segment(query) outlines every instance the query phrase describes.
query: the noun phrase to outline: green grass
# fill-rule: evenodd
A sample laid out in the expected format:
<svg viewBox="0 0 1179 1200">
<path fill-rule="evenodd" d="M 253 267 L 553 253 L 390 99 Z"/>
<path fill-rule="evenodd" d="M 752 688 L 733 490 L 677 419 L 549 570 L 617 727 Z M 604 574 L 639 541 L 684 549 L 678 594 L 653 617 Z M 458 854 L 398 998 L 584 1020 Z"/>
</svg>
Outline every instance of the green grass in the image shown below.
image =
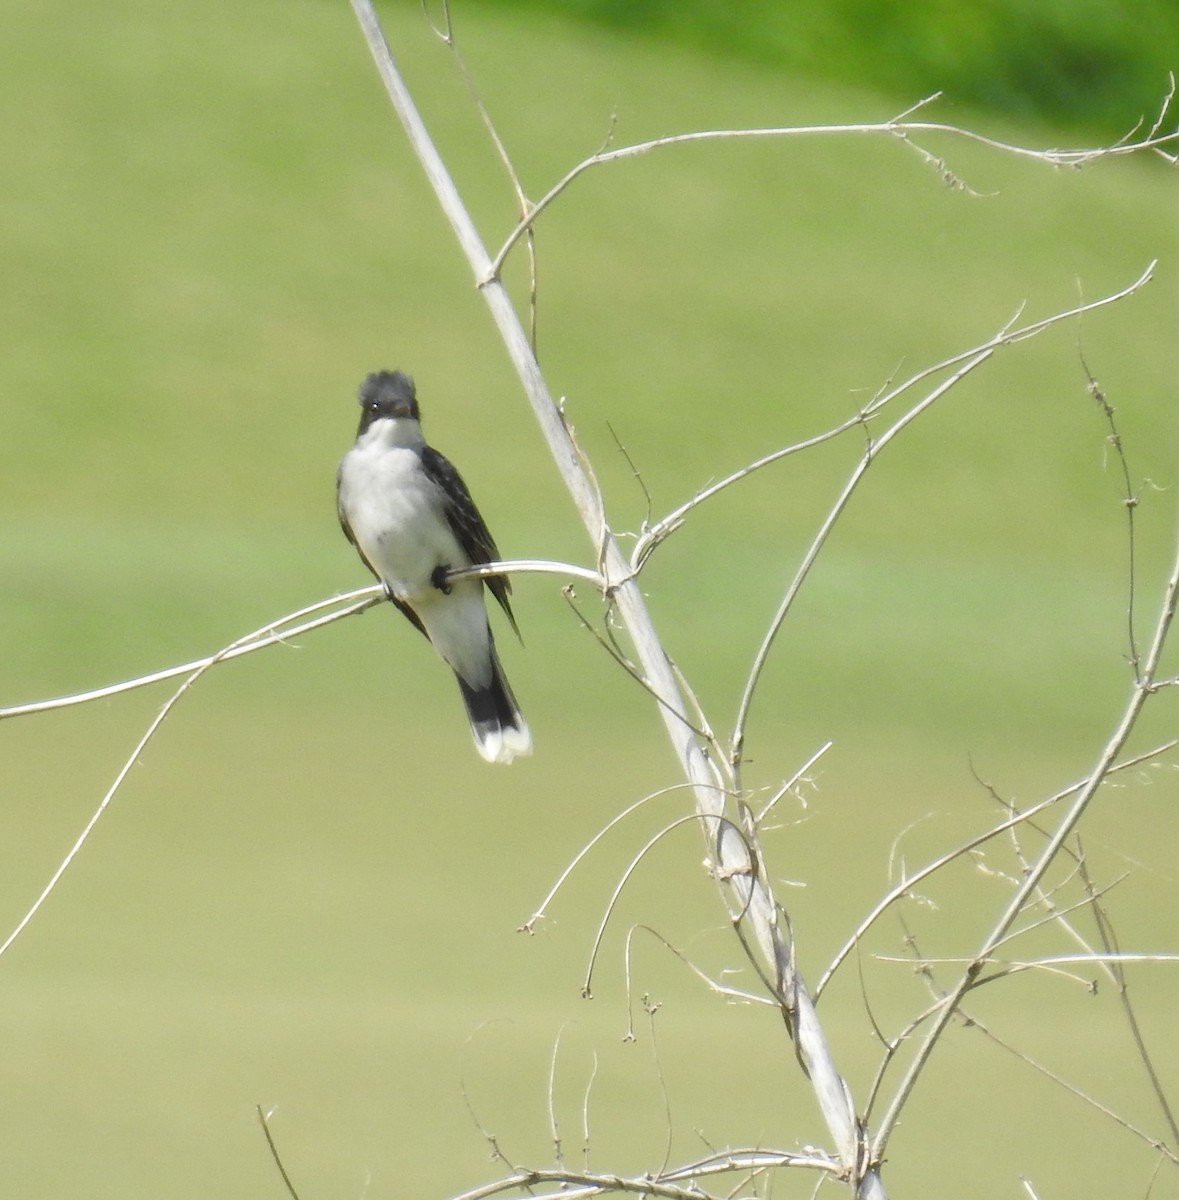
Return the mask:
<svg viewBox="0 0 1179 1200">
<path fill-rule="evenodd" d="M 811 806 L 772 837 L 776 874 L 808 884 L 785 892 L 812 978 L 887 883 L 892 842 L 912 867 L 988 820 L 992 810 L 971 769 L 1024 804 L 1083 774 L 1127 694 L 1125 512 L 1101 414 L 1087 394 L 1076 341 L 1116 407 L 1135 482 L 1152 480 L 1137 511 L 1143 627 L 1153 610 L 1173 526 L 1176 239 L 1172 177 L 1149 160 L 1060 173 L 944 139 L 930 144 L 980 195 L 952 191 L 899 143 L 850 139 L 684 147 L 588 173 L 540 222 L 541 350 L 547 376 L 594 461 L 620 529 L 638 529 L 647 504 L 606 423 L 639 467 L 657 516 L 745 461 L 841 422 L 882 385 L 989 337 L 1023 303 L 1029 320 L 1129 283 L 1155 257 L 1157 279 L 1134 300 L 1004 353 L 880 456 L 834 535 L 769 664 L 749 729 L 750 782 L 771 785 L 831 737 Z M 518 1162 L 549 1159 L 546 1073 L 559 1034 L 559 1117 L 572 1161 L 593 1061 L 593 1165 L 647 1170 L 663 1157 L 662 1101 L 649 1037 L 624 1047 L 623 931 L 649 923 L 719 973 L 736 960 L 690 827 L 670 835 L 626 890 L 587 1005 L 577 995 L 601 906 L 638 845 L 686 809 L 675 793 L 615 832 L 570 884 L 538 938 L 515 934 L 571 855 L 623 806 L 677 778 L 652 707 L 581 631 L 550 580 L 517 584 L 524 649 L 503 636 L 504 659 L 536 733 L 536 758 L 493 771 L 470 750 L 453 686 L 406 623 L 381 610 L 204 678 L 152 744 L 71 873 L 0 967 L 0 1152 L 7 1192 L 24 1197 L 257 1196 L 278 1189 L 252 1109 L 276 1104 L 275 1131 L 303 1196 L 386 1195 L 449 1194 L 495 1173 L 462 1096 Z M 505 553 L 587 560 L 589 552 L 462 262 L 390 115 L 346 5 L 140 6 L 119 0 L 55 26 L 28 2 L 0 12 L 0 180 L 0 647 L 0 704 L 69 692 L 200 656 L 291 609 L 368 581 L 335 524 L 332 474 L 355 429 L 354 387 L 370 368 L 399 365 L 417 375 L 429 435 L 461 465 Z M 617 112 L 617 144 L 694 128 L 885 119 L 911 98 L 793 79 L 543 16 L 489 13 L 458 11 L 464 52 L 533 197 L 600 143 Z M 860 435 L 777 465 L 707 505 L 653 559 L 643 583 L 668 645 L 724 733 L 766 622 L 864 443 Z M 779 1032 L 760 1010 L 722 1008 L 651 940 L 637 938 L 634 987 L 660 1000 L 659 1045 L 685 1158 L 699 1143 L 826 1141 Z M 12 927 L 61 858 L 164 697 L 153 692 L 0 726 L 0 933 Z M 1174 786 L 1160 770 L 1129 781 L 1095 818 L 1089 852 L 1106 880 L 1140 864 L 1115 895 L 1123 941 L 1173 947 Z M 445 51 L 405 3 L 387 8 L 390 36 L 426 116 L 491 241 L 510 229 L 515 204 Z M 1073 1109 L 1051 1097 L 1057 1140 L 982 1163 L 969 1119 L 929 1140 L 929 1124 L 961 1088 L 931 1079 L 892 1153 L 896 1193 L 941 1194 L 967 1160 L 978 1196 L 999 1194 L 1022 1169 L 1054 1180 L 1077 1150 Z M 996 878 L 961 871 L 907 915 L 932 952 L 961 952 L 1004 894 Z M 1079 1028 L 1118 1028 L 1073 988 L 1001 1011 L 1006 1034 L 1067 1065 Z M 841 1065 L 861 1096 L 876 1059 L 853 972 L 823 1000 Z M 1021 1070 L 961 1039 L 946 1060 L 998 1094 L 1024 1096 Z M 897 1022 L 925 996 L 904 968 L 869 966 L 878 1010 Z M 1126 1105 L 1141 1094 L 1114 1033 L 1085 1053 Z M 1061 133 L 950 108 L 946 116 L 1030 144 L 1059 144 Z M 1125 1163 L 1114 1153 L 1084 1162 L 1098 1192 Z M 1140 741 L 1169 735 L 1163 696 Z M 898 953 L 900 927 L 887 924 L 872 950 Z M 1150 993 L 1146 1019 L 1165 1032 L 1166 1006 Z"/>
</svg>

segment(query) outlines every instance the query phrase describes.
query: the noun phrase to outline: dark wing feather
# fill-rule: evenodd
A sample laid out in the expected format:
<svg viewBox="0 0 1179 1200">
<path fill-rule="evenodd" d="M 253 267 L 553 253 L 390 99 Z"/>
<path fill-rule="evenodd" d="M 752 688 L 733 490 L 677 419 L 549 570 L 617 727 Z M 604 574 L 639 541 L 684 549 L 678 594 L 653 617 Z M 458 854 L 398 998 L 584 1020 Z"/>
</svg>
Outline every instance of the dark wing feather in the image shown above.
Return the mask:
<svg viewBox="0 0 1179 1200">
<path fill-rule="evenodd" d="M 442 454 L 427 445 L 423 449 L 421 459 L 423 468 L 428 476 L 440 489 L 445 497 L 445 515 L 458 541 L 473 564 L 479 565 L 498 560 L 500 556 L 495 543 L 464 482 L 455 467 Z M 494 576 L 483 580 L 504 611 L 516 634 L 520 636 L 508 597 L 512 589 L 507 576 Z"/>
</svg>

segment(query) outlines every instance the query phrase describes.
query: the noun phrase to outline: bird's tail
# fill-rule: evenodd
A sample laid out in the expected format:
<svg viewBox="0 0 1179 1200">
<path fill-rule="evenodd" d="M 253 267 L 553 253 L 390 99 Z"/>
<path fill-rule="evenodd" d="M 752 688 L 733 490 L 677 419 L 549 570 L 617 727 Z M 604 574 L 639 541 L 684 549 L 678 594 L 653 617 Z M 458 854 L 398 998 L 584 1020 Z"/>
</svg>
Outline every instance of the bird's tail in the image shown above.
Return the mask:
<svg viewBox="0 0 1179 1200">
<path fill-rule="evenodd" d="M 476 747 L 485 761 L 509 763 L 517 756 L 529 756 L 532 751 L 531 735 L 507 681 L 493 644 L 491 648 L 492 674 L 490 683 L 481 687 L 472 687 L 456 672 L 457 678 L 468 715 Z"/>
</svg>

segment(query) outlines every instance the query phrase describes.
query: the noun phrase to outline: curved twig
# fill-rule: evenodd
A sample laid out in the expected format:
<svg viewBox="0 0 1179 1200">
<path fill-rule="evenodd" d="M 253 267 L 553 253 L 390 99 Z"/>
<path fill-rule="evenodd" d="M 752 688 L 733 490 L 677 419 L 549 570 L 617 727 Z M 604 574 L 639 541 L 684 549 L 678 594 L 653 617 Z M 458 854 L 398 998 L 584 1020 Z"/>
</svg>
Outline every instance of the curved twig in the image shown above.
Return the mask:
<svg viewBox="0 0 1179 1200">
<path fill-rule="evenodd" d="M 595 153 L 570 169 L 527 213 L 508 236 L 490 264 L 484 283 L 498 278 L 507 257 L 521 237 L 531 230 L 539 216 L 579 177 L 595 167 L 644 155 L 663 148 L 705 142 L 752 139 L 784 139 L 846 135 L 891 136 L 912 145 L 911 134 L 946 134 L 1019 157 L 1029 158 L 1056 167 L 1081 167 L 1103 158 L 1123 156 L 1150 150 L 1162 151 L 1179 143 L 1179 131 L 1160 132 L 1174 94 L 1174 78 L 1153 128 L 1147 136 L 1132 142 L 1128 136 L 1106 147 L 1083 149 L 1037 149 L 1015 145 L 949 123 L 906 121 L 904 117 L 938 98 L 938 92 L 890 120 L 878 122 L 697 131 L 667 136 Z"/>
<path fill-rule="evenodd" d="M 834 526 L 875 458 L 893 439 L 966 376 L 989 359 L 999 349 L 1031 338 L 1062 321 L 1114 303 L 1135 293 L 1151 279 L 1157 260 L 1153 260 L 1133 283 L 1115 293 L 1013 329 L 1009 323 L 986 342 L 947 361 L 960 364 L 957 370 L 899 418 L 878 438 L 872 439 L 812 541 L 771 622 L 752 663 L 734 722 L 730 753 L 730 764 L 735 773 L 739 771 L 746 727 L 754 694 L 767 660 L 788 613 Z M 897 394 L 912 385 L 908 381 L 868 406 L 865 415 L 877 412 Z"/>
<path fill-rule="evenodd" d="M 205 658 L 97 689 L 57 698 L 0 708 L 0 719 L 15 717 L 54 710 L 105 698 L 159 682 L 202 671 L 218 663 L 227 661 L 269 646 L 288 642 L 292 638 L 346 617 L 363 612 L 386 599 L 380 585 L 372 585 L 309 606 L 281 618 L 233 643 L 231 647 Z M 286 628 L 289 623 L 320 609 L 342 603 L 347 604 L 345 608 L 309 622 Z"/>
<path fill-rule="evenodd" d="M 1030 820 L 1085 787 L 1086 780 L 1081 780 L 1026 810 L 1019 813 L 932 861 L 912 875 L 903 879 L 881 898 L 835 955 L 817 983 L 814 994 L 817 1001 L 837 970 L 858 945 L 873 925 L 892 905 L 910 892 L 914 886 L 937 872 L 953 861 L 1002 833 Z M 1173 739 L 1111 768 L 1110 774 L 1130 768 L 1157 757 L 1179 745 L 1179 739 Z"/>
<path fill-rule="evenodd" d="M 1179 547 L 1177 543 L 1176 549 L 1150 645 L 1143 661 L 1140 678 L 1136 679 L 1118 724 L 1106 742 L 1076 799 L 1062 818 L 1044 850 L 1028 872 L 1001 915 L 954 987 L 924 1038 L 897 1089 L 872 1143 L 874 1160 L 882 1155 L 903 1109 L 933 1050 L 965 995 L 973 986 L 995 947 L 1017 918 L 1029 896 L 1034 892 L 1108 775 L 1135 726 L 1146 700 L 1154 692 L 1153 684 L 1179 602 Z"/>
</svg>

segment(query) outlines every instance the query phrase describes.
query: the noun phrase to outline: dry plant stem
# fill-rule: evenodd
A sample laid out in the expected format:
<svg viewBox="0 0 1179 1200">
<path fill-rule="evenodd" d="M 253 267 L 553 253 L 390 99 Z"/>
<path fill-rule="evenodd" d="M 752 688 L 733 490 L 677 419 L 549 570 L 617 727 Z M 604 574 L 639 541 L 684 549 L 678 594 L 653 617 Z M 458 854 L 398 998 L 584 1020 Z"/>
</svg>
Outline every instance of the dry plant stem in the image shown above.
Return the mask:
<svg viewBox="0 0 1179 1200">
<path fill-rule="evenodd" d="M 1030 896 L 1034 893 L 1101 786 L 1107 778 L 1132 731 L 1147 699 L 1155 690 L 1154 681 L 1179 600 L 1179 549 L 1178 545 L 1152 638 L 1122 715 L 1076 798 L 1065 813 L 1048 843 L 1021 883 L 1012 899 L 944 1002 L 918 1049 L 881 1123 L 873 1143 L 873 1157 L 882 1155 L 903 1109 L 934 1048 L 952 1019 L 962 999 L 975 984 L 997 946 L 1018 917 Z"/>
<path fill-rule="evenodd" d="M 683 964 L 716 995 L 745 1004 L 777 1007 L 774 1001 L 766 996 L 727 986 L 713 979 L 688 958 L 686 954 L 674 946 L 656 930 L 647 925 L 636 925 L 629 928 L 626 939 L 624 957 L 628 1019 L 628 1030 L 623 1040 L 630 1042 L 635 1041 L 633 1014 L 634 1010 L 634 990 L 632 984 L 633 976 L 631 964 L 634 951 L 635 936 L 639 933 L 648 935 Z"/>
<path fill-rule="evenodd" d="M 651 689 L 660 696 L 659 713 L 687 780 L 694 785 L 695 802 L 713 855 L 715 877 L 733 893 L 736 909 L 747 914 L 759 949 L 775 984 L 775 994 L 791 1020 L 799 1056 L 807 1072 L 825 1122 L 836 1145 L 841 1170 L 856 1187 L 859 1196 L 876 1200 L 886 1195 L 875 1171 L 864 1166 L 860 1130 L 847 1088 L 836 1067 L 803 982 L 796 971 L 790 944 L 779 924 L 779 908 L 750 859 L 744 840 L 730 832 L 723 819 L 723 785 L 718 766 L 709 761 L 691 730 L 684 701 L 641 594 L 625 558 L 608 527 L 599 494 L 552 399 L 524 331 L 504 287 L 497 281 L 490 257 L 420 117 L 390 53 L 370 0 L 352 0 L 352 5 L 390 99 L 465 254 L 507 348 L 557 466 L 595 546 L 598 561 Z"/>
<path fill-rule="evenodd" d="M 652 800 L 662 796 L 683 790 L 693 785 L 681 783 L 672 785 L 649 794 L 638 800 L 616 815 L 591 838 L 578 852 L 560 874 L 557 880 L 532 915 L 519 927 L 518 931 L 532 933 L 537 922 L 546 916 L 548 908 L 566 881 L 576 868 L 610 831 L 632 814 Z"/>
<path fill-rule="evenodd" d="M 989 138 L 967 129 L 944 123 L 905 121 L 908 115 L 938 99 L 941 93 L 935 93 L 889 121 L 870 123 L 700 131 L 668 136 L 597 153 L 577 164 L 543 196 L 507 238 L 490 266 L 485 279 L 497 278 L 508 254 L 523 235 L 533 227 L 538 217 L 580 176 L 592 168 L 629 158 L 638 157 L 659 149 L 687 144 L 734 139 L 781 139 L 844 135 L 867 136 L 887 135 L 912 145 L 911 134 L 946 134 L 1013 155 L 1032 159 L 1054 166 L 1080 167 L 1102 158 L 1132 154 L 1152 149 L 1164 154 L 1166 147 L 1179 144 L 1179 130 L 1160 133 L 1174 95 L 1174 79 L 1172 75 L 1171 87 L 1150 133 L 1137 141 L 1124 138 L 1114 145 L 1102 148 L 1068 150 L 1027 148 Z"/>
<path fill-rule="evenodd" d="M 504 143 L 480 95 L 457 42 L 448 0 L 442 0 L 444 28 L 434 27 L 435 32 L 450 50 L 478 114 L 503 166 L 516 195 L 521 222 L 527 217 L 531 207 Z M 530 311 L 530 343 L 535 354 L 537 349 L 537 306 L 538 274 L 535 247 L 535 230 L 530 228 L 527 234 L 530 281 L 529 295 Z M 423 12 L 427 7 L 423 1 Z"/>
<path fill-rule="evenodd" d="M 1173 1142 L 1179 1147 L 1179 1126 L 1151 1055 L 1147 1047 L 1144 1034 L 1134 1006 L 1131 1001 L 1126 976 L 1119 965 L 1112 968 L 1121 1004 L 1141 1062 L 1149 1080 L 1154 1094 L 1169 1128 Z M 1092 905 L 1093 913 L 1103 945 L 1107 952 L 1118 951 L 1118 940 L 1107 912 L 1100 903 L 1086 863 L 1082 862 L 1080 866 L 1080 874 Z"/>
<path fill-rule="evenodd" d="M 644 844 L 621 874 L 606 905 L 593 942 L 582 990 L 583 995 L 588 998 L 592 997 L 592 979 L 597 959 L 605 937 L 605 933 L 621 894 L 629 880 L 648 853 L 670 832 L 697 819 L 697 814 L 678 818 L 660 830 Z M 725 816 L 718 819 L 741 836 L 740 832 Z"/>
<path fill-rule="evenodd" d="M 84 828 L 37 898 L 0 946 L 0 958 L 4 955 L 36 915 L 78 855 L 147 745 L 176 705 L 194 683 L 207 671 L 231 651 L 232 647 L 197 666 L 162 707 L 143 734 Z M 250 634 L 251 639 L 259 634 Z"/>
<path fill-rule="evenodd" d="M 607 1194 L 612 1192 L 662 1197 L 672 1200 L 713 1200 L 714 1195 L 699 1187 L 695 1180 L 739 1173 L 758 1173 L 781 1168 L 803 1168 L 834 1174 L 838 1173 L 838 1164 L 823 1156 L 815 1154 L 793 1154 L 754 1150 L 737 1150 L 666 1172 L 656 1179 L 647 1174 L 635 1177 L 554 1169 L 518 1170 L 508 1177 L 458 1195 L 453 1200 L 484 1200 L 508 1192 L 527 1192 L 533 1200 L 546 1200 L 551 1197 L 563 1200 Z M 534 1190 L 539 1184 L 557 1185 L 552 1192 L 538 1192 Z"/>
<path fill-rule="evenodd" d="M 1073 1084 L 1053 1070 L 1021 1050 L 1003 1040 L 972 1013 L 969 1019 L 970 1028 L 980 1033 L 991 1042 L 1074 1097 L 1155 1150 L 1162 1158 L 1179 1165 L 1179 1155 L 1171 1148 L 1145 1130 L 1140 1128 L 1097 1098 Z"/>
<path fill-rule="evenodd" d="M 1174 1150 L 1149 1133 L 1115 1111 L 1094 1096 L 1073 1084 L 1057 1072 L 1001 1038 L 973 1013 L 968 1013 L 961 1005 L 956 1016 L 964 1026 L 981 1033 L 993 1043 L 1047 1079 L 1154 1149 L 1163 1158 L 1179 1164 L 1179 1159 Z M 914 941 L 912 947 L 917 956 L 918 968 L 924 976 L 931 992 L 939 1003 L 945 999 L 945 994 L 939 990 L 933 978 L 932 967 L 936 962 L 918 951 Z M 1075 979 L 1089 987 L 1093 983 L 1064 972 L 1065 978 Z M 992 975 L 981 982 L 989 982 L 998 976 Z M 1145 1048 L 1140 1046 L 1140 1050 L 1145 1056 Z M 913 959 L 898 960 L 911 963 Z"/>
<path fill-rule="evenodd" d="M 893 424 L 880 438 L 871 440 L 859 463 L 850 476 L 807 551 L 769 627 L 752 665 L 738 709 L 731 745 L 731 764 L 735 771 L 739 771 L 746 727 L 754 694 L 773 645 L 790 609 L 828 537 L 876 455 L 899 433 L 969 373 L 992 356 L 995 348 L 989 347 L 967 361 L 963 366 Z"/>
<path fill-rule="evenodd" d="M 387 599 L 381 585 L 372 585 L 309 606 L 273 621 L 261 631 L 239 639 L 232 647 L 205 658 L 90 691 L 0 709 L 0 720 L 63 708 L 113 696 L 128 691 L 185 675 L 274 645 L 289 644 L 292 639 L 346 617 L 361 613 Z M 515 560 L 491 563 L 449 572 L 449 578 L 477 577 L 481 578 L 505 574 L 550 574 L 565 578 L 580 578 L 601 587 L 601 576 L 593 570 L 574 565 L 544 560 Z M 346 606 L 314 620 L 293 624 L 309 614 L 336 605 Z"/>
<path fill-rule="evenodd" d="M 269 1117 L 273 1114 L 264 1110 L 261 1106 L 257 1106 L 256 1111 L 272 1158 L 278 1170 L 289 1195 L 294 1200 L 301 1200 L 286 1170 L 269 1126 Z"/>
<path fill-rule="evenodd" d="M 877 903 L 834 957 L 815 987 L 816 1003 L 836 971 L 857 946 L 880 916 L 897 901 L 905 896 L 920 882 L 938 872 L 949 863 L 1001 834 L 1033 819 L 1038 815 L 1082 789 L 1088 780 L 1082 780 L 991 828 L 941 856 L 899 882 Z M 1111 767 L 1109 774 L 1128 769 L 1153 759 L 1179 745 L 1179 740 L 1171 740 L 1162 745 Z"/>
<path fill-rule="evenodd" d="M 128 691 L 192 673 L 272 645 L 286 643 L 292 638 L 335 621 L 367 610 L 383 600 L 385 595 L 379 585 L 373 585 L 307 607 L 273 622 L 260 632 L 240 639 L 230 648 L 209 657 L 82 693 L 0 709 L 0 719 L 54 710 L 109 697 Z M 312 621 L 287 628 L 291 623 L 310 613 L 338 604 L 346 604 L 344 608 Z"/>
<path fill-rule="evenodd" d="M 988 360 L 999 349 L 1031 338 L 1062 321 L 1119 301 L 1135 293 L 1151 279 L 1156 263 L 1152 261 L 1134 283 L 1106 297 L 1018 327 L 1011 322 L 979 347 L 947 360 L 944 366 L 958 363 L 957 370 L 900 417 L 879 437 L 870 439 L 867 447 L 808 549 L 770 625 L 752 664 L 734 723 L 730 752 L 735 785 L 740 789 L 740 766 L 746 727 L 754 694 L 772 648 L 789 612 L 829 535 L 873 461 L 894 438 L 967 375 Z M 915 380 L 927 377 L 932 371 L 926 370 L 876 399 L 860 416 L 863 420 L 877 413 L 896 396 L 910 388 Z"/>
<path fill-rule="evenodd" d="M 888 405 L 926 380 L 969 361 L 984 350 L 1012 344 L 1034 337 L 1053 325 L 1128 297 L 1151 279 L 1156 262 L 1152 261 L 1136 281 L 1121 291 L 1017 328 L 1007 326 L 987 342 L 956 354 L 920 370 L 895 387 L 886 385 L 876 397 L 857 414 L 824 432 L 769 453 L 703 489 L 686 502 L 645 529 L 637 541 L 631 557 L 633 568 L 637 573 L 657 546 L 680 527 L 688 514 L 698 506 L 762 468 L 832 440 L 856 428 L 863 428 Z"/>
<path fill-rule="evenodd" d="M 386 594 L 378 584 L 305 607 L 246 635 L 210 657 L 102 688 L 65 697 L 0 709 L 0 719 L 59 709 L 103 698 L 180 676 L 188 676 L 153 720 L 71 848 L 33 904 L 0 947 L 0 957 L 4 954 L 37 913 L 83 847 L 143 750 L 180 699 L 204 672 L 228 660 L 275 644 L 287 644 L 293 638 L 346 617 L 363 612 L 384 600 Z M 598 574 L 579 567 L 537 560 L 514 563 L 496 563 L 454 574 L 490 575 L 512 571 L 552 573 L 564 576 L 571 574 L 598 582 Z M 310 621 L 301 620 L 312 613 L 339 605 L 345 605 Z"/>
</svg>

